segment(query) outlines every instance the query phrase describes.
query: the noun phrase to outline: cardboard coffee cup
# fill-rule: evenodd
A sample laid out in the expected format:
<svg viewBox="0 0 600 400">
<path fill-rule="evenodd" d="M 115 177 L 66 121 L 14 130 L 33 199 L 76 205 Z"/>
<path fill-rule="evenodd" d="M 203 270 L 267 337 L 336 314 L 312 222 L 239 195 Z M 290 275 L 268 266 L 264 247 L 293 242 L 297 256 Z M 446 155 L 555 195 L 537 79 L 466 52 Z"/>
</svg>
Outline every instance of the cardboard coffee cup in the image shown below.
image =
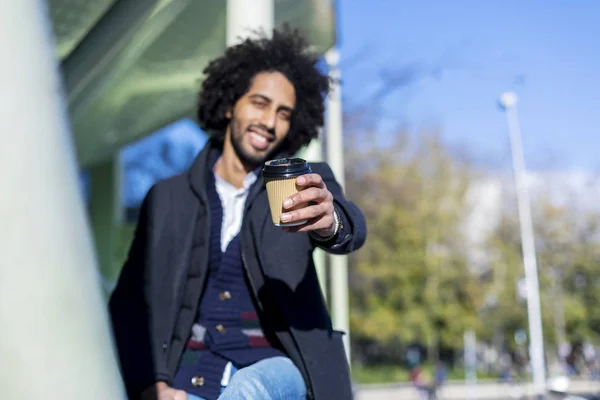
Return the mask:
<svg viewBox="0 0 600 400">
<path fill-rule="evenodd" d="M 299 191 L 296 185 L 296 180 L 298 176 L 310 173 L 312 172 L 310 166 L 306 161 L 300 158 L 293 158 L 291 159 L 286 158 L 266 161 L 262 171 L 266 186 L 270 209 L 273 223 L 277 226 L 285 227 L 286 226 L 295 226 L 305 224 L 306 220 L 287 223 L 282 222 L 280 218 L 283 213 L 294 209 L 283 209 L 283 201 Z"/>
</svg>

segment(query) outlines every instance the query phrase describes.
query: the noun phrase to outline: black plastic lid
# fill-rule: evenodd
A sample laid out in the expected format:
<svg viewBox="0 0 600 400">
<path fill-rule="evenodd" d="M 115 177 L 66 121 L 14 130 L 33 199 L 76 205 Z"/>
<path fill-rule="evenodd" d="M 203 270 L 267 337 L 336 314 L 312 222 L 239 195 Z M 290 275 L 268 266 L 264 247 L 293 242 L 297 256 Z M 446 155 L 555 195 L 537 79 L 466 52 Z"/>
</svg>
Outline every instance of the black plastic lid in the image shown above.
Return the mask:
<svg viewBox="0 0 600 400">
<path fill-rule="evenodd" d="M 265 162 L 263 169 L 263 177 L 268 178 L 286 178 L 298 176 L 313 172 L 312 171 L 308 163 L 304 159 L 298 158 L 284 158 L 282 159 L 276 159 Z"/>
</svg>

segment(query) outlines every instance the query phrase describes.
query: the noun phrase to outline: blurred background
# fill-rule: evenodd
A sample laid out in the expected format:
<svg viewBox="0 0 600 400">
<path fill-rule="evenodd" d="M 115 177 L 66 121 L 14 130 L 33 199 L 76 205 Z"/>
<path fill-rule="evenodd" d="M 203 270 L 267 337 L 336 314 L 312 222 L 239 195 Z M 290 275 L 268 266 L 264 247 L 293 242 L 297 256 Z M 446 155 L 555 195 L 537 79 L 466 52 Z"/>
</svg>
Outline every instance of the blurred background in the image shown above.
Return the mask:
<svg viewBox="0 0 600 400">
<path fill-rule="evenodd" d="M 438 398 L 516 398 L 535 392 L 536 365 L 529 350 L 540 349 L 545 390 L 550 390 L 556 377 L 568 377 L 569 390 L 592 393 L 598 390 L 600 330 L 600 176 L 597 159 L 600 93 L 600 1 L 520 1 L 274 0 L 274 25 L 287 22 L 301 29 L 324 57 L 322 69 L 341 79 L 341 112 L 332 98 L 322 141 L 303 154 L 308 158 L 328 158 L 336 151 L 344 155 L 345 192 L 366 214 L 370 234 L 364 248 L 347 259 L 347 311 L 349 328 L 351 367 L 359 399 L 416 398 L 421 387 L 439 385 Z M 244 2 L 209 1 L 49 0 L 48 5 L 77 160 L 80 194 L 86 205 L 105 295 L 110 293 L 127 253 L 142 199 L 153 183 L 186 170 L 207 139 L 193 120 L 193 108 L 205 64 L 227 48 L 227 4 Z M 319 255 L 323 290 L 331 302 L 331 288 L 340 277 L 332 277 L 331 260 Z M 523 240 L 532 233 L 536 262 L 526 275 Z M 501 104 L 502 93 L 516 93 L 517 104 Z M 534 343 L 530 326 L 538 322 L 543 339 Z M 341 136 L 344 148 L 326 148 Z M 541 304 L 540 313 L 528 306 L 528 300 Z"/>
</svg>

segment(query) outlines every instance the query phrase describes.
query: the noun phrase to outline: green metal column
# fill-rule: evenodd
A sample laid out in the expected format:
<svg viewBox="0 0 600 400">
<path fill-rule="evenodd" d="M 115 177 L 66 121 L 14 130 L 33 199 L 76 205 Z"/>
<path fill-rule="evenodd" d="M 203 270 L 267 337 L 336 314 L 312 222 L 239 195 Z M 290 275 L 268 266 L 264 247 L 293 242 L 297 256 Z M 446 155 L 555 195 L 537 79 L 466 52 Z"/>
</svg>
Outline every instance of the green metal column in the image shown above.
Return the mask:
<svg viewBox="0 0 600 400">
<path fill-rule="evenodd" d="M 118 278 L 119 269 L 115 262 L 116 251 L 120 234 L 120 227 L 122 222 L 121 187 L 122 168 L 119 154 L 112 158 L 90 168 L 91 187 L 90 206 L 90 216 L 100 270 L 103 278 L 105 291 L 111 291 L 113 282 Z"/>
</svg>

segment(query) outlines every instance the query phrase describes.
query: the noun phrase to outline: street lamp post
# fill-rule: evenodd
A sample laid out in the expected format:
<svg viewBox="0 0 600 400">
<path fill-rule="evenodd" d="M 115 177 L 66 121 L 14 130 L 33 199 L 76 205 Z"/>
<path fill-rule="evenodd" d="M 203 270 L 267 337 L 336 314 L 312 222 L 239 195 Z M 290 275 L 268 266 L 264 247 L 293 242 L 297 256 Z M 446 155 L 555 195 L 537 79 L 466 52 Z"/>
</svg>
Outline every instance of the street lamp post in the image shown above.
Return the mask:
<svg viewBox="0 0 600 400">
<path fill-rule="evenodd" d="M 341 72 L 339 66 L 340 53 L 335 46 L 325 54 L 330 76 L 333 81 L 333 86 L 327 100 L 326 153 L 328 162 L 341 186 L 345 188 L 342 130 L 343 132 L 343 119 L 341 89 L 340 83 L 341 79 Z M 343 337 L 347 359 L 351 363 L 349 315 L 348 263 L 347 256 L 339 255 L 330 255 L 331 291 L 331 306 L 334 328 L 347 332 Z"/>
<path fill-rule="evenodd" d="M 506 114 L 510 139 L 517 198 L 522 247 L 526 284 L 526 292 L 530 340 L 530 356 L 532 367 L 535 394 L 537 398 L 542 398 L 545 392 L 545 373 L 543 336 L 538 277 L 535 246 L 530 200 L 525 181 L 525 168 L 521 137 L 516 107 L 518 98 L 514 93 L 508 92 L 501 95 L 500 104 Z"/>
</svg>

